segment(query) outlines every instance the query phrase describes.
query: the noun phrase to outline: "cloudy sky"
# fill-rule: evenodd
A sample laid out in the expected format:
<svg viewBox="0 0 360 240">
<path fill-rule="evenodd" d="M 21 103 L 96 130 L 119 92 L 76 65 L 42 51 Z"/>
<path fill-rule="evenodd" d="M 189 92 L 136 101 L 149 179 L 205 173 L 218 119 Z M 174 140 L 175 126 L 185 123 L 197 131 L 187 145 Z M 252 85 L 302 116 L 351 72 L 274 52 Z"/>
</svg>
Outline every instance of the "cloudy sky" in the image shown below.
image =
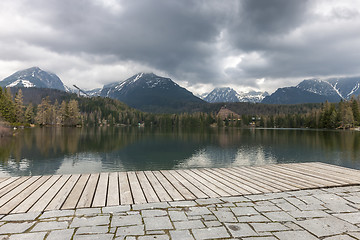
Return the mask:
<svg viewBox="0 0 360 240">
<path fill-rule="evenodd" d="M 122 81 L 139 72 L 153 72 L 162 76 L 170 77 L 179 84 L 196 93 L 208 91 L 215 87 L 230 86 L 239 91 L 260 90 L 274 91 L 279 87 L 296 85 L 302 79 L 316 77 L 323 78 L 337 76 L 360 76 L 360 0 L 229 0 L 223 1 L 201 0 L 29 0 L 0 0 L 0 80 L 17 71 L 34 66 L 56 73 L 66 85 L 76 84 L 85 89 L 96 88 L 108 83 Z"/>
</svg>

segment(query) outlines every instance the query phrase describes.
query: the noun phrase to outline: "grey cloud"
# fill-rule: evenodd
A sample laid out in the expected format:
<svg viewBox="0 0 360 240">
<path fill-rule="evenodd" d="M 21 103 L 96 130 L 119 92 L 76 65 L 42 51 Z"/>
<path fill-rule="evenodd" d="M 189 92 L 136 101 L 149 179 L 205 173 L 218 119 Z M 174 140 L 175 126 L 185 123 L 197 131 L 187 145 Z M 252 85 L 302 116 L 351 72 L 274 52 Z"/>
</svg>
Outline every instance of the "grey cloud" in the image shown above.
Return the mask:
<svg viewBox="0 0 360 240">
<path fill-rule="evenodd" d="M 136 0 L 132 1 L 122 0 L 61 0 L 3 0 L 12 6 L 9 11 L 13 10 L 14 18 L 24 20 L 11 28 L 12 18 L 2 19 L 7 10 L 4 2 L 0 2 L 0 20 L 9 22 L 9 27 L 0 32 L 0 69 L 2 61 L 19 61 L 24 68 L 35 64 L 55 68 L 49 69 L 68 78 L 74 73 L 73 79 L 87 83 L 92 80 L 97 87 L 101 83 L 123 80 L 128 76 L 144 69 L 163 73 L 177 81 L 187 82 L 188 86 L 202 84 L 218 86 L 235 85 L 254 88 L 270 87 L 269 80 L 279 87 L 288 85 L 285 81 L 314 76 L 349 75 L 360 74 L 357 64 L 360 60 L 359 51 L 360 29 L 360 16 L 358 8 L 351 6 L 351 2 L 344 1 L 345 7 L 334 6 L 328 13 L 323 15 L 314 13 L 314 6 L 320 0 L 244 0 L 240 1 L 192 0 Z M 236 66 L 224 69 L 223 61 L 230 56 L 242 56 L 242 61 Z M 266 84 L 256 82 L 257 78 L 266 78 Z"/>
<path fill-rule="evenodd" d="M 62 52 L 85 52 L 93 54 L 108 54 L 115 55 L 121 60 L 132 60 L 174 73 L 179 66 L 187 66 L 186 62 L 200 62 L 212 55 L 211 51 L 202 49 L 199 45 L 214 42 L 219 33 L 217 9 L 202 11 L 202 2 L 192 1 L 121 1 L 122 9 L 119 13 L 111 13 L 90 1 L 74 1 L 70 0 L 62 1 L 53 0 L 46 3 L 50 11 L 45 18 L 58 32 L 58 39 L 38 39 L 38 44 L 46 46 L 53 51 Z M 38 8 L 43 2 L 38 0 Z"/>
<path fill-rule="evenodd" d="M 276 38 L 281 37 L 287 34 L 302 24 L 307 12 L 307 5 L 308 1 L 288 0 L 274 0 L 270 1 L 266 0 L 243 0 L 239 6 L 238 14 L 233 16 L 233 24 L 229 26 L 228 33 L 229 41 L 244 51 L 265 50 L 272 47 L 275 42 L 276 45 Z"/>
</svg>

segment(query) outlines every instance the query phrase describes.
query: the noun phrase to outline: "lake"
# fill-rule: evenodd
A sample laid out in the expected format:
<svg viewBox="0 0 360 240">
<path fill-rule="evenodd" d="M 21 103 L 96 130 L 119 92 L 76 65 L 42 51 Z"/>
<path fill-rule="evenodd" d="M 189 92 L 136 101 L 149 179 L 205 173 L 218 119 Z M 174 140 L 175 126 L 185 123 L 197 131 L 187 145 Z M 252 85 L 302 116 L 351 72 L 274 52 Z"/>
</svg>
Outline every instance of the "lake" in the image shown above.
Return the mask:
<svg viewBox="0 0 360 240">
<path fill-rule="evenodd" d="M 360 132 L 292 129 L 215 129 L 185 131 L 164 131 L 156 129 L 128 127 L 101 127 L 97 128 L 36 128 L 20 130 L 15 137 L 0 139 L 0 177 L 9 176 L 22 176 L 55 174 L 88 173 L 118 171 L 147 170 L 176 169 L 206 167 L 221 167 L 250 166 L 279 163 L 308 162 L 318 161 L 352 168 L 360 170 Z"/>
</svg>

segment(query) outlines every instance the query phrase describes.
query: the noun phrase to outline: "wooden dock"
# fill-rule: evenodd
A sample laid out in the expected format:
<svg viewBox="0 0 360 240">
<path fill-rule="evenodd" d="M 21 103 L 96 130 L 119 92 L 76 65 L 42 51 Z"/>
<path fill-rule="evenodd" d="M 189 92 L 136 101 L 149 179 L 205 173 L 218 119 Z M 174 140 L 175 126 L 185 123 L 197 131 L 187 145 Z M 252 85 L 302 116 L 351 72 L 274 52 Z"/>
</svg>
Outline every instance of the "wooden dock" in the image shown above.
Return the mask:
<svg viewBox="0 0 360 240">
<path fill-rule="evenodd" d="M 254 167 L 212 168 L 177 170 L 118 172 L 86 174 L 58 175 L 0 178 L 0 214 L 35 212 L 40 212 L 49 210 L 112 206 L 127 204 L 137 204 L 154 202 L 188 200 L 203 198 L 207 198 L 245 195 L 327 187 L 355 185 L 360 184 L 360 171 L 317 162 L 315 163 L 280 164 Z"/>
</svg>

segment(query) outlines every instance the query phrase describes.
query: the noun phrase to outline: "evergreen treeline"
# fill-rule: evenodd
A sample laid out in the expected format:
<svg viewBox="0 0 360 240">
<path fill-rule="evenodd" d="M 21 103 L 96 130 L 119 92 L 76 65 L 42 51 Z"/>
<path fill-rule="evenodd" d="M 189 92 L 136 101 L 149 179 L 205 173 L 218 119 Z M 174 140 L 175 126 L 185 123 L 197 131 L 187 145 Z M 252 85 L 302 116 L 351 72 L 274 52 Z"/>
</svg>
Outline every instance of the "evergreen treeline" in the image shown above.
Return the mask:
<svg viewBox="0 0 360 240">
<path fill-rule="evenodd" d="M 356 98 L 354 97 L 347 101 L 342 101 L 339 103 L 332 103 L 326 102 L 320 105 L 320 108 L 311 108 L 304 112 L 304 106 L 300 105 L 293 105 L 294 107 L 299 106 L 299 113 L 282 113 L 284 112 L 270 114 L 248 115 L 241 115 L 241 120 L 231 121 L 231 117 L 224 121 L 225 125 L 242 127 L 247 126 L 251 126 L 273 128 L 273 127 L 280 128 L 318 128 L 335 129 L 339 128 L 346 129 L 355 127 L 360 125 L 360 96 Z"/>
<path fill-rule="evenodd" d="M 115 125 L 138 126 L 150 126 L 164 128 L 172 128 L 176 127 L 183 128 L 205 127 L 214 126 L 245 127 L 254 126 L 258 127 L 297 128 L 351 128 L 360 124 L 360 98 L 353 98 L 349 101 L 342 101 L 337 104 L 327 102 L 320 104 L 277 105 L 242 103 L 234 104 L 227 104 L 227 108 L 241 116 L 236 118 L 229 116 L 225 119 L 221 119 L 217 117 L 217 113 L 223 104 L 217 104 L 209 105 L 207 112 L 172 114 L 158 114 L 142 112 L 131 108 L 123 103 L 113 99 L 97 97 L 93 98 L 78 97 L 72 96 L 64 100 L 59 103 L 57 99 L 43 98 L 39 104 L 24 104 L 22 89 L 18 90 L 13 98 L 9 90 L 0 88 L 0 117 L 5 121 L 15 125 L 27 125 L 31 124 L 44 125 L 50 125 L 73 126 L 79 125 L 88 126 Z"/>
<path fill-rule="evenodd" d="M 68 101 L 63 101 L 60 105 L 56 99 L 55 103 L 51 103 L 48 97 L 42 99 L 41 103 L 35 106 L 31 103 L 25 106 L 23 102 L 23 96 L 22 91 L 20 88 L 13 99 L 9 90 L 0 88 L 0 115 L 2 119 L 14 125 L 25 125 L 29 124 L 48 125 L 77 126 L 75 125 L 81 124 L 81 116 L 80 111 L 78 105 L 78 101 L 73 99 Z"/>
</svg>

